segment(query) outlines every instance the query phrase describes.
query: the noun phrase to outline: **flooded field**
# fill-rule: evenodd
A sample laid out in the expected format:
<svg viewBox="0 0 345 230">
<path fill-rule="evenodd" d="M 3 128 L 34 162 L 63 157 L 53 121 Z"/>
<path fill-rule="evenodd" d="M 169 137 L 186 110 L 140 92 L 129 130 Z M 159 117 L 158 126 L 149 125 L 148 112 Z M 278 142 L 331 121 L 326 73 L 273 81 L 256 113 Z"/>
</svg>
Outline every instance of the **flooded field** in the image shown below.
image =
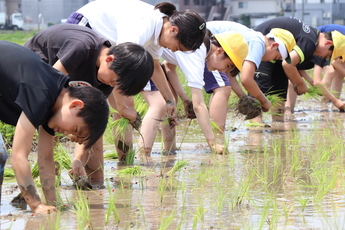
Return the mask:
<svg viewBox="0 0 345 230">
<path fill-rule="evenodd" d="M 196 122 L 182 121 L 178 128 L 177 142 L 180 149 L 175 156 L 163 156 L 159 154 L 161 143 L 156 141 L 154 152 L 150 158 L 143 160 L 136 159 L 134 166 L 119 165 L 116 160 L 105 160 L 106 188 L 92 191 L 78 191 L 70 187 L 72 182 L 65 171 L 59 192 L 65 208 L 59 213 L 46 216 L 32 215 L 28 208 L 19 209 L 12 206 L 10 202 L 19 192 L 15 180 L 5 180 L 3 188 L 1 211 L 1 229 L 179 229 L 335 229 L 345 229 L 345 188 L 344 113 L 337 112 L 331 105 L 312 100 L 312 102 L 300 102 L 296 108 L 294 119 L 283 123 L 273 123 L 271 128 L 252 127 L 229 112 L 227 124 L 226 139 L 229 143 L 229 155 L 216 155 L 210 152 L 203 136 Z M 120 176 L 118 170 L 136 166 L 142 174 L 134 176 Z M 180 167 L 167 174 L 178 163 Z M 270 121 L 269 115 L 265 115 L 265 120 Z"/>
</svg>

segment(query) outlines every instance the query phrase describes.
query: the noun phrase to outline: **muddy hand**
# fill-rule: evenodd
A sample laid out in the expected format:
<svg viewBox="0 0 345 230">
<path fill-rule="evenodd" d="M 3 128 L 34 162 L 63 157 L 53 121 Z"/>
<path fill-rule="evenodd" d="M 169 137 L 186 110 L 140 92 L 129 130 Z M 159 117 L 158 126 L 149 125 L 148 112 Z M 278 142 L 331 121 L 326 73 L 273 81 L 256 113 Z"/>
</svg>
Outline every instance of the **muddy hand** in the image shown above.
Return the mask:
<svg viewBox="0 0 345 230">
<path fill-rule="evenodd" d="M 70 170 L 69 171 L 70 176 L 73 180 L 73 177 L 85 176 L 86 174 L 85 169 L 83 163 L 79 160 L 73 160 L 72 165 L 72 169 Z"/>
<path fill-rule="evenodd" d="M 136 130 L 139 131 L 140 127 L 142 123 L 142 119 L 139 113 L 137 112 L 136 120 L 135 121 L 131 123 L 132 127 Z"/>
<path fill-rule="evenodd" d="M 262 108 L 263 113 L 264 112 L 268 112 L 271 106 L 271 102 L 265 97 L 266 98 L 265 102 L 261 104 Z"/>
<path fill-rule="evenodd" d="M 296 95 L 301 95 L 305 94 L 308 90 L 308 89 L 305 83 L 303 82 L 302 84 L 296 85 L 294 87 L 294 91 L 298 94 Z"/>
<path fill-rule="evenodd" d="M 342 101 L 338 99 L 337 100 L 334 104 L 340 111 L 340 112 L 344 112 L 345 110 L 345 103 Z"/>
<path fill-rule="evenodd" d="M 176 125 L 177 127 L 178 121 L 177 123 L 176 117 L 168 117 L 168 120 L 170 129 L 173 129 Z"/>
<path fill-rule="evenodd" d="M 192 101 L 188 100 L 185 100 L 184 102 L 184 106 L 186 117 L 190 119 L 195 119 L 196 117 L 196 115 L 193 108 L 193 104 Z"/>
</svg>

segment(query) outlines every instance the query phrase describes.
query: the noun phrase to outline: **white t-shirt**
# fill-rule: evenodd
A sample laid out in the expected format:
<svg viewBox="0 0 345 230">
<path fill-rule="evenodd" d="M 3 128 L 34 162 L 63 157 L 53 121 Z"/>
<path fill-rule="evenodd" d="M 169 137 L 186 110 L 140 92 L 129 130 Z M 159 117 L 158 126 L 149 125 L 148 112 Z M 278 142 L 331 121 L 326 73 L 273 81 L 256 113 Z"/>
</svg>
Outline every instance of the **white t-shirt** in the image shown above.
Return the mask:
<svg viewBox="0 0 345 230">
<path fill-rule="evenodd" d="M 201 89 L 204 85 L 203 76 L 205 64 L 205 60 L 207 55 L 206 47 L 203 43 L 202 46 L 193 53 L 184 53 L 179 51 L 174 53 L 171 50 L 163 48 L 163 52 L 162 57 L 163 58 L 170 63 L 179 66 L 185 75 L 188 82 L 188 86 Z M 240 33 L 248 43 L 248 54 L 245 60 L 252 61 L 258 69 L 262 58 L 265 53 L 265 40 L 263 35 L 259 32 L 257 32 L 239 23 L 227 21 L 211 21 L 206 23 L 207 27 L 213 34 L 217 34 L 222 33 L 228 31 L 234 31 Z"/>
<path fill-rule="evenodd" d="M 168 62 L 175 65 L 179 66 L 183 72 L 188 82 L 187 86 L 200 89 L 204 86 L 203 73 L 204 73 L 205 61 L 207 54 L 206 46 L 203 43 L 195 52 L 191 53 L 185 53 L 181 51 L 172 52 L 170 49 L 163 48 L 162 58 Z"/>
<path fill-rule="evenodd" d="M 141 45 L 147 49 L 153 57 L 155 59 L 159 59 L 162 53 L 162 47 L 158 44 L 159 35 L 161 31 L 163 23 L 163 17 L 167 16 L 158 10 L 154 10 L 154 6 L 138 0 L 96 0 L 87 4 L 80 8 L 77 12 L 82 14 L 88 21 L 92 29 L 101 36 L 109 40 L 114 44 L 119 44 L 125 42 L 132 42 Z"/>
</svg>

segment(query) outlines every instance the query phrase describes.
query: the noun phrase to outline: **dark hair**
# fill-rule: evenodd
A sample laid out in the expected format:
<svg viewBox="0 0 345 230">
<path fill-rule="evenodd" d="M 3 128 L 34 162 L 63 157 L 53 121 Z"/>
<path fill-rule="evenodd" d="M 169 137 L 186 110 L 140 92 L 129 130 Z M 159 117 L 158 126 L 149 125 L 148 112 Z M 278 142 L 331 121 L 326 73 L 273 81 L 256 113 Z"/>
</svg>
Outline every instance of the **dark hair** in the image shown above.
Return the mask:
<svg viewBox="0 0 345 230">
<path fill-rule="evenodd" d="M 222 47 L 218 41 L 215 36 L 211 36 L 210 40 L 211 38 L 211 43 L 216 46 L 218 47 Z M 226 52 L 224 52 L 225 59 L 226 58 L 230 58 Z"/>
<path fill-rule="evenodd" d="M 130 96 L 138 94 L 145 86 L 149 80 L 152 76 L 154 69 L 154 64 L 153 59 L 150 53 L 140 45 L 129 42 L 125 42 L 117 45 L 109 49 L 107 55 L 113 54 L 115 57 L 109 68 L 113 70 L 119 77 L 116 81 L 118 85 L 119 90 L 126 96 Z"/>
<path fill-rule="evenodd" d="M 210 39 L 212 44 L 218 47 L 221 47 L 220 42 L 219 44 L 218 40 L 215 38 L 216 37 L 211 35 Z M 238 68 L 234 65 L 234 69 L 231 70 L 230 73 L 231 76 L 234 77 L 240 72 Z M 230 58 L 226 52 L 224 52 L 224 58 Z M 210 34 L 212 34 L 211 31 Z"/>
<path fill-rule="evenodd" d="M 109 114 L 109 107 L 104 94 L 98 89 L 93 87 L 87 86 L 78 86 L 74 87 L 68 87 L 67 89 L 70 97 L 79 99 L 84 102 L 84 106 L 77 115 L 78 117 L 82 117 L 85 123 L 87 124 L 89 132 L 89 136 L 86 138 L 86 142 L 85 149 L 90 149 L 95 142 L 102 136 L 106 128 L 108 120 Z"/>
<path fill-rule="evenodd" d="M 208 29 L 207 28 L 206 32 L 203 43 L 204 43 L 204 44 L 206 48 L 206 50 L 208 53 L 211 48 L 211 44 L 210 40 L 211 42 L 212 32 Z"/>
<path fill-rule="evenodd" d="M 328 40 L 333 41 L 332 37 L 332 33 L 330 32 L 324 32 L 325 38 Z M 334 49 L 334 45 L 332 46 L 330 46 L 329 50 L 333 51 Z"/>
<path fill-rule="evenodd" d="M 204 18 L 200 16 L 197 12 L 189 9 L 181 11 L 176 11 L 176 7 L 172 3 L 166 2 L 162 2 L 155 5 L 154 9 L 158 9 L 164 14 L 168 15 L 168 19 L 173 26 L 177 26 L 179 28 L 179 32 L 177 38 L 183 46 L 190 50 L 195 50 L 200 47 L 203 42 L 206 32 L 206 22 Z"/>
</svg>

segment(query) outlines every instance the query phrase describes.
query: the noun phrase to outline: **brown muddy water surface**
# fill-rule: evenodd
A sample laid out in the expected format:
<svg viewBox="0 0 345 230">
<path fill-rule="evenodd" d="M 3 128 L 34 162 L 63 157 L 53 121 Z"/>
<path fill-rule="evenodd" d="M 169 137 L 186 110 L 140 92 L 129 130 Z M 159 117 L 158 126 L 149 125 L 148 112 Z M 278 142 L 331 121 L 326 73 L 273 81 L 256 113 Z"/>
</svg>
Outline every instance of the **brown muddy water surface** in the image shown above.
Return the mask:
<svg viewBox="0 0 345 230">
<path fill-rule="evenodd" d="M 228 116 L 226 138 L 229 142 L 229 155 L 216 155 L 210 152 L 198 125 L 194 122 L 189 127 L 189 121 L 182 121 L 178 127 L 178 145 L 180 149 L 175 156 L 163 156 L 159 154 L 161 146 L 158 136 L 151 157 L 143 161 L 138 159 L 134 162 L 146 173 L 142 176 L 119 176 L 116 170 L 131 166 L 118 165 L 117 160 L 105 160 L 105 172 L 109 189 L 103 189 L 81 192 L 87 199 L 89 210 L 86 214 L 76 212 L 72 205 L 80 196 L 75 189 L 70 189 L 71 181 L 64 171 L 60 195 L 68 210 L 47 216 L 33 215 L 28 208 L 23 210 L 12 206 L 10 202 L 19 192 L 15 180 L 4 180 L 1 210 L 1 229 L 184 229 L 344 229 L 345 223 L 344 134 L 343 127 L 345 114 L 337 112 L 330 104 L 321 104 L 313 100 L 311 102 L 299 102 L 294 120 L 281 123 L 274 123 L 271 128 L 251 127 L 229 112 Z M 114 200 L 119 217 L 117 222 L 112 215 L 106 224 L 106 218 L 110 199 Z M 188 163 L 171 177 L 164 176 L 175 163 L 184 160 Z M 78 226 L 84 216 L 90 220 Z M 265 120 L 270 121 L 270 117 L 265 115 Z M 111 149 L 112 145 L 105 148 Z"/>
</svg>

